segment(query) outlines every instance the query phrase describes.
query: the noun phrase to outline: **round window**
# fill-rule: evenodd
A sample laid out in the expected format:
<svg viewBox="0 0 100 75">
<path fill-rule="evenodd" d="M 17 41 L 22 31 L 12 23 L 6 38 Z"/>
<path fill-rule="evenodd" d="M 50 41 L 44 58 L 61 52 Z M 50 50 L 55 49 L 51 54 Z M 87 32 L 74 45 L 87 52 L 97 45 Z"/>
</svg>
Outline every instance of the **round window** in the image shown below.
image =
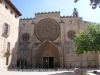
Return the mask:
<svg viewBox="0 0 100 75">
<path fill-rule="evenodd" d="M 52 41 L 56 39 L 58 37 L 60 30 L 59 24 L 54 20 L 49 18 L 45 18 L 47 19 L 44 19 L 38 22 L 38 23 L 35 27 L 35 34 L 37 38 L 41 41 L 47 40 L 48 39 Z"/>
<path fill-rule="evenodd" d="M 72 40 L 75 38 L 75 34 L 76 32 L 72 30 L 68 31 L 68 38 Z"/>
</svg>

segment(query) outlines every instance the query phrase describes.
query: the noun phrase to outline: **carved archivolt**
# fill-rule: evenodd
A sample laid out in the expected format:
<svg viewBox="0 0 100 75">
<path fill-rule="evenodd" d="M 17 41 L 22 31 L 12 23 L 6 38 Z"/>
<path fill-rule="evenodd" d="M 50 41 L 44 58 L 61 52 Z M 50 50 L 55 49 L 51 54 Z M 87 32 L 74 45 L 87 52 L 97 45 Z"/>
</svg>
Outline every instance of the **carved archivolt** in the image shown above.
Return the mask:
<svg viewBox="0 0 100 75">
<path fill-rule="evenodd" d="M 49 18 L 45 18 L 47 19 L 44 19 L 38 22 L 35 28 L 35 34 L 37 38 L 41 41 L 47 40 L 48 39 L 52 41 L 56 39 L 57 38 L 59 34 L 60 28 L 58 24 L 55 20 Z"/>
</svg>

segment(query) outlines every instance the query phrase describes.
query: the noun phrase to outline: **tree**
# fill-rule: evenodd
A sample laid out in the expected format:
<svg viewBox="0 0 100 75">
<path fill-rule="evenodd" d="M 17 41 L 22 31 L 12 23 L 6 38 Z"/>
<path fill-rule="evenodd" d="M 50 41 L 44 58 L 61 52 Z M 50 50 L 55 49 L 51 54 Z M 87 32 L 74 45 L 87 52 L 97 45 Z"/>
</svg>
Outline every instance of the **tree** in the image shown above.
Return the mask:
<svg viewBox="0 0 100 75">
<path fill-rule="evenodd" d="M 98 5 L 100 9 L 100 0 L 90 0 L 90 4 L 92 7 L 92 9 L 96 9 Z M 75 3 L 78 3 L 76 2 L 80 0 L 74 0 Z"/>
<path fill-rule="evenodd" d="M 89 32 L 85 33 L 81 30 L 77 33 L 74 40 L 75 44 L 74 49 L 75 47 L 75 52 L 78 54 L 83 54 L 89 52 L 96 51 L 94 52 L 99 52 L 100 50 L 100 24 L 90 23 L 89 24 L 87 27 L 88 31 Z"/>
</svg>

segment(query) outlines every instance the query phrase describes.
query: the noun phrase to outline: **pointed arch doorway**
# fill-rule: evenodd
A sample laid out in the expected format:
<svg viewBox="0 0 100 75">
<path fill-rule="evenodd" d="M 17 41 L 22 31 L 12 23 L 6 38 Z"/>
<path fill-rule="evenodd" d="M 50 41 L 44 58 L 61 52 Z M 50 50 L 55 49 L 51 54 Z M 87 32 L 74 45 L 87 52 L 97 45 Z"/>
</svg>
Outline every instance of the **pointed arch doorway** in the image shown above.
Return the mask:
<svg viewBox="0 0 100 75">
<path fill-rule="evenodd" d="M 60 66 L 60 57 L 59 52 L 55 44 L 53 44 L 50 40 L 46 40 L 44 41 L 39 45 L 37 49 L 36 53 L 35 57 L 36 56 L 35 64 L 35 68 L 59 68 Z"/>
</svg>

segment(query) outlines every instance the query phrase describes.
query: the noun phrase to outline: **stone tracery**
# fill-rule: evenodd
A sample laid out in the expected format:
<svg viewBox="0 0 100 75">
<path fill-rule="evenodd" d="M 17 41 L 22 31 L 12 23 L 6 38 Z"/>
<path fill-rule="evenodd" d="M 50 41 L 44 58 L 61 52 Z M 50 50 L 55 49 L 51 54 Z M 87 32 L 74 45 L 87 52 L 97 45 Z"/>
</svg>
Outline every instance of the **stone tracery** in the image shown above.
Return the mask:
<svg viewBox="0 0 100 75">
<path fill-rule="evenodd" d="M 59 33 L 59 26 L 57 22 L 55 20 L 51 19 L 47 18 L 49 19 L 44 19 L 39 22 L 36 26 L 35 29 L 35 33 L 38 39 L 42 41 L 47 40 L 48 39 L 52 41 L 56 39 L 58 37 Z"/>
<path fill-rule="evenodd" d="M 75 31 L 71 30 L 69 31 L 68 32 L 68 38 L 72 40 L 74 39 L 75 35 Z"/>
</svg>

